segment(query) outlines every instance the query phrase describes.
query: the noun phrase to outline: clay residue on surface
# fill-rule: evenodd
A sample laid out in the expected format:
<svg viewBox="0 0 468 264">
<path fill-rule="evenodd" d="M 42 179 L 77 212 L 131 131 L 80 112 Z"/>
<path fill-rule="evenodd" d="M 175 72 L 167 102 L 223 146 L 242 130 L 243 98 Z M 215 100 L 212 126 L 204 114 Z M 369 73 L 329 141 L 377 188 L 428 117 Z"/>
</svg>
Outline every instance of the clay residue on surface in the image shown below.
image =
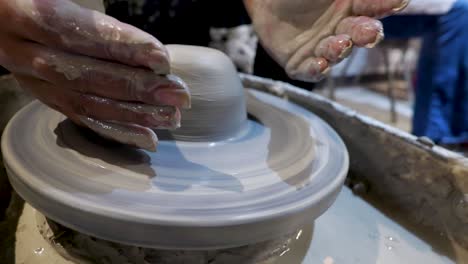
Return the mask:
<svg viewBox="0 0 468 264">
<path fill-rule="evenodd" d="M 307 226 L 303 229 L 286 236 L 282 236 L 277 239 L 252 245 L 229 249 L 205 251 L 159 250 L 128 246 L 106 241 L 85 235 L 63 227 L 47 219 L 15 194 L 9 212 L 7 221 L 0 222 L 0 231 L 3 236 L 1 245 L 0 258 L 3 264 L 115 264 L 184 264 L 188 263 L 215 264 L 245 263 L 250 264 L 289 264 L 299 262 L 303 259 L 309 246 L 313 228 L 312 226 Z"/>
<path fill-rule="evenodd" d="M 76 125 L 71 120 L 67 119 L 58 124 L 54 131 L 56 138 L 56 143 L 59 147 L 73 150 L 91 159 L 104 161 L 107 164 L 113 165 L 147 177 L 147 179 L 141 182 L 133 180 L 133 186 L 139 188 L 131 188 L 134 190 L 147 190 L 150 184 L 149 180 L 156 176 L 156 172 L 151 167 L 151 159 L 148 154 L 142 151 L 96 135 L 94 132 L 86 128 L 82 128 Z M 89 175 L 90 178 L 103 176 L 107 173 L 103 172 Z M 95 165 L 104 169 L 104 165 Z"/>
<path fill-rule="evenodd" d="M 39 231 L 55 250 L 64 258 L 80 264 L 106 264 L 110 263 L 135 264 L 182 264 L 187 263 L 234 264 L 241 263 L 250 264 L 267 264 L 272 263 L 281 256 L 290 250 L 290 245 L 295 239 L 300 231 L 273 240 L 252 245 L 229 249 L 205 251 L 171 250 L 161 250 L 144 248 L 119 244 L 88 236 L 64 227 L 48 219 L 37 213 L 36 217 Z"/>
<path fill-rule="evenodd" d="M 277 107 L 274 103 L 267 104 L 257 98 L 252 92 L 248 92 L 248 110 L 250 115 L 263 125 L 269 129 L 271 134 L 268 144 L 268 152 L 266 162 L 269 168 L 276 173 L 287 184 L 294 187 L 298 190 L 310 183 L 314 171 L 319 167 L 314 161 L 317 160 L 316 154 L 317 150 L 317 143 L 312 135 L 310 121 L 298 114 L 294 114 Z M 285 166 L 283 162 L 278 162 L 278 156 L 288 157 L 289 160 L 296 162 L 292 165 Z"/>
<path fill-rule="evenodd" d="M 468 159 L 437 146 L 430 145 L 409 134 L 365 116 L 315 94 L 300 89 L 288 84 L 251 76 L 243 75 L 244 85 L 249 88 L 253 88 L 275 94 L 290 100 L 309 109 L 321 117 L 337 130 L 347 145 L 351 157 L 350 171 L 368 181 L 373 193 L 388 206 L 401 210 L 414 223 L 428 226 L 452 238 L 463 247 L 468 248 L 468 201 L 465 195 L 468 191 Z"/>
</svg>

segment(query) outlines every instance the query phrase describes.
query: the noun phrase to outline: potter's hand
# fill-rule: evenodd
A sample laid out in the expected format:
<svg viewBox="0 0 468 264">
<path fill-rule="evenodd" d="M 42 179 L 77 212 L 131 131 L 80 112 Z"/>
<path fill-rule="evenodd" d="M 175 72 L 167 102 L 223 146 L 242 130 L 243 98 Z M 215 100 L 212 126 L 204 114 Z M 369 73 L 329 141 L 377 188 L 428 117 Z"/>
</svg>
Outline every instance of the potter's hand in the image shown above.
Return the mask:
<svg viewBox="0 0 468 264">
<path fill-rule="evenodd" d="M 306 81 L 318 81 L 329 71 L 330 67 L 348 55 L 354 45 L 360 47 L 374 47 L 383 37 L 382 24 L 376 18 L 391 14 L 404 8 L 409 0 L 244 0 L 258 34 L 263 45 L 274 59 L 283 66 L 290 77 L 294 79 Z"/>
<path fill-rule="evenodd" d="M 190 107 L 190 97 L 186 86 L 179 78 L 169 75 L 170 68 L 168 54 L 164 46 L 152 36 L 103 14 L 82 8 L 67 0 L 0 0 L 0 63 L 14 74 L 22 87 L 28 90 L 41 101 L 64 114 L 78 124 L 87 126 L 102 135 L 125 143 L 152 150 L 156 147 L 157 137 L 150 128 L 176 128 L 180 122 L 179 108 Z"/>
</svg>

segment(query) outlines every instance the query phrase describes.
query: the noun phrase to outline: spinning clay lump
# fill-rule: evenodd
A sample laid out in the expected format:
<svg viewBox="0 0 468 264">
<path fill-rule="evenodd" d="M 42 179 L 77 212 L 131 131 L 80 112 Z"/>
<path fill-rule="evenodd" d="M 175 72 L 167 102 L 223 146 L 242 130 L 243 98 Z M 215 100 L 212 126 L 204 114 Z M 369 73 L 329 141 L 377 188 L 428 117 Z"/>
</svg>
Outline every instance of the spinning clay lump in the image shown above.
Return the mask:
<svg viewBox="0 0 468 264">
<path fill-rule="evenodd" d="M 181 127 L 169 133 L 175 139 L 187 141 L 210 141 L 226 139 L 235 134 L 245 124 L 247 116 L 245 98 L 242 85 L 236 71 L 235 67 L 229 58 L 221 52 L 213 49 L 193 46 L 173 45 L 168 45 L 167 48 L 170 54 L 172 73 L 178 76 L 189 86 L 192 97 L 192 104 L 191 109 L 182 111 Z M 163 133 L 163 130 L 157 133 L 142 127 L 140 133 L 133 133 L 126 131 L 125 126 L 108 126 L 106 122 L 86 119 L 83 122 L 95 132 L 104 137 L 148 150 L 154 150 L 158 140 L 156 134 Z"/>
</svg>

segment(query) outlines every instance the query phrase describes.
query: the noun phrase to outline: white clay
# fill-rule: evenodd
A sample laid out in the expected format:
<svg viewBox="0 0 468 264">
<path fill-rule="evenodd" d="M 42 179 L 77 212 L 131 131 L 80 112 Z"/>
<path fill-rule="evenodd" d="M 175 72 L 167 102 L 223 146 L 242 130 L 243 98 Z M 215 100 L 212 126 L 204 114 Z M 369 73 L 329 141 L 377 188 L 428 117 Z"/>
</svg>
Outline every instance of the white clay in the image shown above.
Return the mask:
<svg viewBox="0 0 468 264">
<path fill-rule="evenodd" d="M 243 87 L 232 62 L 225 54 L 214 49 L 194 46 L 170 45 L 167 46 L 171 59 L 171 70 L 173 74 L 179 77 L 188 85 L 192 97 L 191 102 L 191 108 L 182 112 L 181 127 L 171 132 L 173 139 L 187 141 L 202 141 L 207 142 L 225 140 L 234 136 L 246 125 L 247 118 L 246 101 Z M 102 136 L 145 149 L 155 151 L 157 143 L 157 138 L 154 134 L 141 130 L 137 133 L 125 130 L 126 126 L 111 123 L 104 126 L 95 124 L 97 122 L 86 122 L 87 126 Z M 133 140 L 131 135 L 138 136 Z M 162 133 L 160 130 L 157 134 Z"/>
<path fill-rule="evenodd" d="M 222 139 L 226 139 L 235 134 L 240 130 L 245 123 L 247 118 L 245 97 L 243 88 L 234 65 L 230 59 L 226 55 L 219 51 L 213 49 L 193 46 L 173 45 L 167 45 L 170 56 L 172 73 L 180 77 L 189 87 L 192 97 L 192 108 L 182 112 L 181 128 L 176 130 L 171 134 L 177 139 L 192 141 L 212 141 Z"/>
</svg>

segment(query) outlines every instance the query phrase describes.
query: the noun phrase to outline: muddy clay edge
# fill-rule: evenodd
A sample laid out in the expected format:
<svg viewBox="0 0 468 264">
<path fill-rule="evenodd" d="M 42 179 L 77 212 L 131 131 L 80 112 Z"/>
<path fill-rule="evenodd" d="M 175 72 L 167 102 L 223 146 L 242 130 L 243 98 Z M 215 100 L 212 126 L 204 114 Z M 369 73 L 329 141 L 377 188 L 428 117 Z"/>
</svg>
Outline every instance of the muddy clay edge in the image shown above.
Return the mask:
<svg viewBox="0 0 468 264">
<path fill-rule="evenodd" d="M 343 106 L 324 97 L 304 90 L 287 83 L 275 81 L 250 75 L 240 74 L 245 87 L 258 90 L 278 96 L 307 108 L 322 118 L 338 132 L 347 145 L 351 160 L 350 167 L 350 172 L 363 178 L 370 184 L 373 194 L 390 206 L 403 212 L 412 223 L 429 227 L 452 238 L 464 248 L 468 248 L 468 207 L 465 200 L 465 195 L 468 191 L 468 159 L 460 155 L 421 139 L 369 117 L 362 115 L 351 109 Z"/>
</svg>

